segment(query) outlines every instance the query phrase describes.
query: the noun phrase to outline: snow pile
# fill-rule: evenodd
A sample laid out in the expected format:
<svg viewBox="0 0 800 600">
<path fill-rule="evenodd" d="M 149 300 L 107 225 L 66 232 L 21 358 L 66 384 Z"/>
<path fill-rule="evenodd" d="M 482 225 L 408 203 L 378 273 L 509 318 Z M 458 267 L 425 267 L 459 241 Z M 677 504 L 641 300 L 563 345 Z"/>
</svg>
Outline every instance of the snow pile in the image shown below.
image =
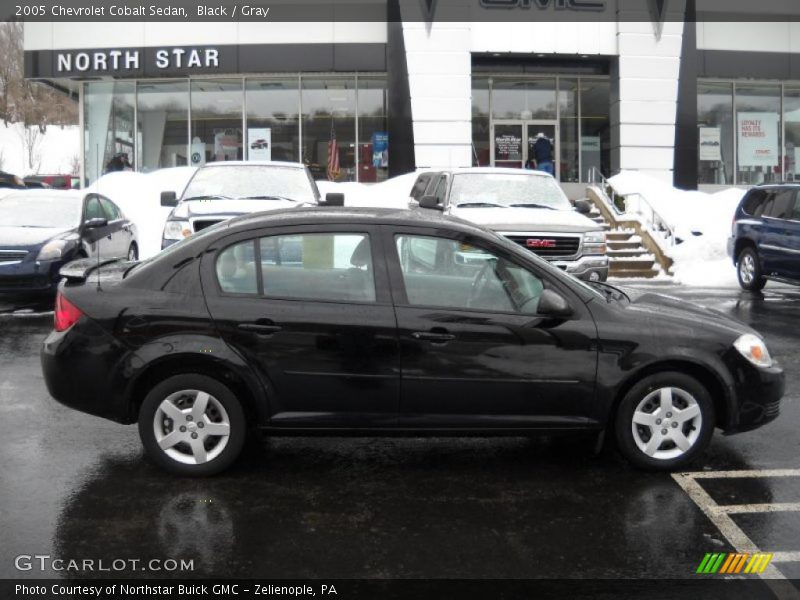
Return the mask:
<svg viewBox="0 0 800 600">
<path fill-rule="evenodd" d="M 330 192 L 345 193 L 345 205 L 355 207 L 379 207 L 407 209 L 411 189 L 417 177 L 417 173 L 407 173 L 376 184 L 369 184 L 350 182 L 335 183 L 326 181 L 318 181 L 317 183 L 322 196 Z"/>
<path fill-rule="evenodd" d="M 727 240 L 730 236 L 733 216 L 737 206 L 746 190 L 732 188 L 713 194 L 676 189 L 652 177 L 636 172 L 624 172 L 608 180 L 620 196 L 635 193 L 642 194 L 650 204 L 673 229 L 682 243 L 664 250 L 675 262 L 673 269 L 675 282 L 687 285 L 714 287 L 736 286 L 737 282 L 735 268 L 727 253 Z"/>
<path fill-rule="evenodd" d="M 127 171 L 108 173 L 83 191 L 87 193 L 94 192 L 106 196 L 116 203 L 137 228 L 139 243 L 139 255 L 141 259 L 148 258 L 161 251 L 161 238 L 166 219 L 171 209 L 160 205 L 160 195 L 162 191 L 174 191 L 179 198 L 195 170 L 194 166 L 162 169 L 148 173 Z"/>
<path fill-rule="evenodd" d="M 0 122 L 0 170 L 24 177 L 31 174 L 71 174 L 80 157 L 80 130 L 78 126 L 61 127 L 49 125 L 44 134 L 38 133 L 38 127 L 29 128 L 26 136 L 24 125 L 18 123 L 5 126 Z M 27 153 L 30 148 L 34 166 L 29 165 Z"/>
</svg>

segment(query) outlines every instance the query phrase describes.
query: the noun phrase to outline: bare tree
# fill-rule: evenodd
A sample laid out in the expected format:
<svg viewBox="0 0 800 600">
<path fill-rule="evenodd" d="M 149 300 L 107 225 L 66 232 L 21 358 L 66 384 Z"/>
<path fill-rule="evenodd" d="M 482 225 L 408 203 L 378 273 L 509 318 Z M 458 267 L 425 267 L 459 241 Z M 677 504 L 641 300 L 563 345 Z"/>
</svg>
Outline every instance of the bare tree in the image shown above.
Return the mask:
<svg viewBox="0 0 800 600">
<path fill-rule="evenodd" d="M 39 126 L 29 126 L 19 123 L 17 133 L 21 140 L 22 147 L 28 170 L 32 174 L 38 173 L 41 165 L 42 156 L 41 147 L 43 140 L 43 132 Z"/>
<path fill-rule="evenodd" d="M 70 174 L 74 176 L 80 176 L 80 157 L 78 154 L 74 154 L 71 158 L 70 163 Z M 0 153 L 0 159 L 2 156 Z"/>
<path fill-rule="evenodd" d="M 74 125 L 78 120 L 76 99 L 55 89 L 38 82 L 26 80 L 24 72 L 23 29 L 22 23 L 13 21 L 0 23 L 0 92 L 0 117 L 6 125 L 21 121 L 27 125 L 36 125 L 43 133 L 49 124 Z"/>
</svg>

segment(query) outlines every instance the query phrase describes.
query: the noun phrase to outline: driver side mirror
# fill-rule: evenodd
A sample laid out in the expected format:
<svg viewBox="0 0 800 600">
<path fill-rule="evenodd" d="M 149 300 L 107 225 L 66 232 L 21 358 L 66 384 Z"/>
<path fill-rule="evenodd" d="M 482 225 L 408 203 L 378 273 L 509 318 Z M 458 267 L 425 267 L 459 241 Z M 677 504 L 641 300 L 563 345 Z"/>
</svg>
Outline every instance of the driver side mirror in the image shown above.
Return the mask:
<svg viewBox="0 0 800 600">
<path fill-rule="evenodd" d="M 442 211 L 445 209 L 443 207 L 435 196 L 427 195 L 420 198 L 419 203 L 419 207 L 424 208 Z"/>
<path fill-rule="evenodd" d="M 324 200 L 320 200 L 318 204 L 321 206 L 344 206 L 345 196 L 343 193 L 338 193 L 330 192 L 326 194 Z"/>
<path fill-rule="evenodd" d="M 176 193 L 173 191 L 162 191 L 160 197 L 160 203 L 162 207 L 173 207 L 177 206 L 178 202 Z"/>
<path fill-rule="evenodd" d="M 592 209 L 592 205 L 589 201 L 582 199 L 575 201 L 574 206 L 577 212 L 585 215 L 590 213 Z"/>
<path fill-rule="evenodd" d="M 565 298 L 560 294 L 550 289 L 544 289 L 540 297 L 537 310 L 538 314 L 545 316 L 558 317 L 567 317 L 573 314 L 571 307 Z"/>
<path fill-rule="evenodd" d="M 84 224 L 84 229 L 88 230 L 100 228 L 104 227 L 108 225 L 108 220 L 105 218 L 93 218 L 85 221 Z"/>
</svg>

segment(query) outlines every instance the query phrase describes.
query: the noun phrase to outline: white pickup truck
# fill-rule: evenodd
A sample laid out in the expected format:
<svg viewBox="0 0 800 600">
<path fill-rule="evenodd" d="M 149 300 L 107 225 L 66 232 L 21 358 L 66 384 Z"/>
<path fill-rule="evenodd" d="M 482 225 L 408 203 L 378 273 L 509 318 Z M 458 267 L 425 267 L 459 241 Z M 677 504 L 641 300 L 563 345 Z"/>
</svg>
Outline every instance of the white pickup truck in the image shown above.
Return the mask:
<svg viewBox="0 0 800 600">
<path fill-rule="evenodd" d="M 543 172 L 526 170 L 477 167 L 421 173 L 413 187 L 411 205 L 417 204 L 422 208 L 439 210 L 486 227 L 525 247 L 576 277 L 592 281 L 605 281 L 608 276 L 609 262 L 606 253 L 606 237 L 602 226 L 584 215 L 591 210 L 588 202 L 578 200 L 574 207 L 553 177 Z"/>
</svg>

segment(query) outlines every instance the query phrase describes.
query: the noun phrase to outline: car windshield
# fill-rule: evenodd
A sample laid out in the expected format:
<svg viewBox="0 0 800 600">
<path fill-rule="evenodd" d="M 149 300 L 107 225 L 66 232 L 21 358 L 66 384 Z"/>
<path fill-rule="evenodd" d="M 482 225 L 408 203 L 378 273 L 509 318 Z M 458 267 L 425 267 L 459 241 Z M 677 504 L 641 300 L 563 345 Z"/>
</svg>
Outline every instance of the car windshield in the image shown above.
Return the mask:
<svg viewBox="0 0 800 600">
<path fill-rule="evenodd" d="M 62 195 L 47 196 L 11 195 L 0 200 L 0 226 L 5 227 L 56 228 L 62 229 L 73 228 L 79 226 L 81 214 L 81 197 L 66 194 Z"/>
<path fill-rule="evenodd" d="M 530 174 L 521 171 L 519 174 L 465 173 L 454 175 L 451 193 L 451 205 L 465 207 L 523 207 L 568 210 L 573 207 L 554 178 Z"/>
<path fill-rule="evenodd" d="M 188 185 L 183 195 L 183 199 L 198 198 L 286 198 L 300 202 L 316 202 L 315 192 L 310 180 L 304 169 L 271 165 L 228 165 L 217 167 L 203 168 L 199 169 Z"/>
</svg>

